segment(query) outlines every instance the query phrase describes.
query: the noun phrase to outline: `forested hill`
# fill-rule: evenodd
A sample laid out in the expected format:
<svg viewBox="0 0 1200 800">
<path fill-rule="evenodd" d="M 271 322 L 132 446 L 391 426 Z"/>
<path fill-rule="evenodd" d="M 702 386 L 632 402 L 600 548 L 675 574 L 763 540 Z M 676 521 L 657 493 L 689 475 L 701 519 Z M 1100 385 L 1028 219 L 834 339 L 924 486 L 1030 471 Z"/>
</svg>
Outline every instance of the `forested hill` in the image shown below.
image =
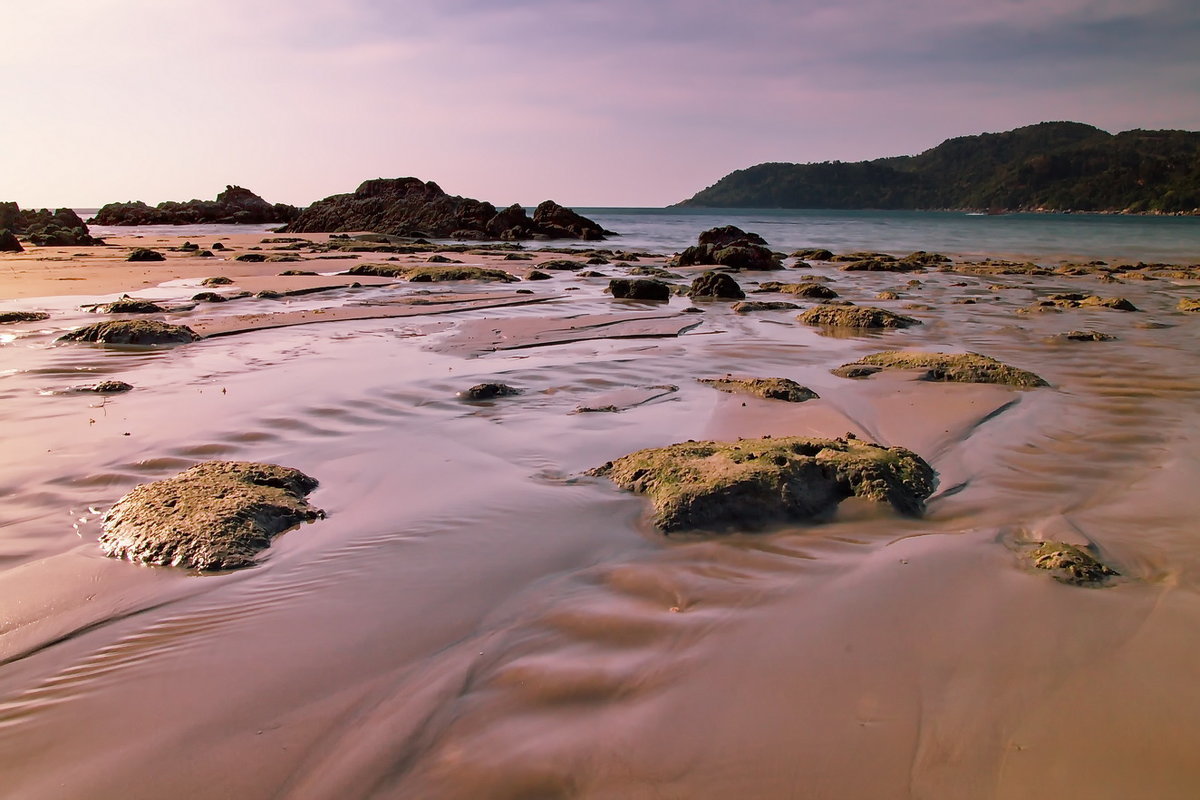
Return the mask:
<svg viewBox="0 0 1200 800">
<path fill-rule="evenodd" d="M 1072 122 L 1048 122 L 1004 132 L 954 138 L 916 156 L 900 156 L 861 162 L 766 163 L 731 173 L 678 206 L 733 208 L 911 209 L 980 209 L 1178 213 L 1200 210 L 1200 132 L 1132 130 L 1114 135 L 1091 126 Z"/>
</svg>

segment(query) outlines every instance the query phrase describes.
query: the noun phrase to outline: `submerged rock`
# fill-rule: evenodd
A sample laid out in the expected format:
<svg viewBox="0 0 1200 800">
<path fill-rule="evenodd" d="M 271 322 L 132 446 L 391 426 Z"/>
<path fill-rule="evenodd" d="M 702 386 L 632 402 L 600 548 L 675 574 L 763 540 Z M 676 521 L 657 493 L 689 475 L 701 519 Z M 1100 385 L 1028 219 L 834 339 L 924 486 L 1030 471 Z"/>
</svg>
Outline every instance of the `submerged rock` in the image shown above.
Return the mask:
<svg viewBox="0 0 1200 800">
<path fill-rule="evenodd" d="M 924 270 L 925 263 L 888 258 L 870 257 L 844 264 L 840 269 L 844 271 L 876 271 L 899 272 L 908 272 Z"/>
<path fill-rule="evenodd" d="M 1059 334 L 1052 338 L 1069 341 L 1094 341 L 1099 342 L 1116 340 L 1117 336 L 1093 330 L 1074 330 Z"/>
<path fill-rule="evenodd" d="M 1064 542 L 1048 541 L 1028 553 L 1027 557 L 1035 568 L 1046 570 L 1058 581 L 1076 586 L 1098 586 L 1120 573 L 1104 564 L 1084 549 Z"/>
<path fill-rule="evenodd" d="M 671 286 L 659 280 L 641 278 L 633 279 L 615 278 L 610 280 L 609 290 L 614 298 L 621 299 L 668 301 L 671 295 Z"/>
<path fill-rule="evenodd" d="M 855 440 L 788 437 L 741 440 L 734 442 L 690 442 L 638 451 L 592 470 L 588 474 L 607 477 L 621 487 L 648 496 L 654 505 L 653 524 L 664 533 L 691 529 L 726 530 L 757 529 L 773 523 L 809 519 L 834 509 L 842 499 L 853 496 L 890 504 L 902 513 L 919 514 L 935 485 L 935 472 L 921 457 L 901 447 L 887 448 Z"/>
<path fill-rule="evenodd" d="M 498 397 L 513 396 L 520 394 L 521 390 L 502 383 L 490 382 L 475 385 L 458 394 L 461 399 L 473 401 L 494 399 Z"/>
<path fill-rule="evenodd" d="M 135 319 L 131 320 L 116 320 L 92 324 L 67 333 L 59 337 L 58 341 L 77 341 L 107 344 L 141 345 L 176 344 L 197 341 L 200 337 L 188 327 L 152 320 Z"/>
<path fill-rule="evenodd" d="M 133 386 L 125 382 L 116 380 L 106 380 L 93 385 L 77 387 L 73 391 L 106 394 L 112 394 L 126 392 L 132 390 Z"/>
<path fill-rule="evenodd" d="M 5 312 L 0 312 L 0 324 L 40 321 L 50 319 L 50 314 L 43 312 L 16 311 L 9 311 Z"/>
<path fill-rule="evenodd" d="M 1025 310 L 1032 311 L 1100 307 L 1126 311 L 1139 311 L 1129 300 L 1119 297 L 1103 297 L 1078 293 L 1061 293 L 1050 295 L 1034 303 Z"/>
<path fill-rule="evenodd" d="M 737 282 L 729 274 L 711 271 L 707 271 L 694 279 L 687 293 L 690 297 L 697 298 L 702 297 L 720 299 L 743 299 L 746 295 Z"/>
<path fill-rule="evenodd" d="M 743 301 L 734 304 L 731 309 L 736 313 L 743 314 L 761 311 L 790 310 L 794 310 L 800 308 L 797 304 L 789 302 L 779 301 L 772 302 L 754 301 Z"/>
<path fill-rule="evenodd" d="M 750 394 L 768 399 L 775 399 L 790 402 L 801 402 L 819 397 L 816 393 L 792 380 L 785 378 L 733 378 L 728 376 L 720 379 L 698 379 L 703 383 L 725 392 Z"/>
<path fill-rule="evenodd" d="M 924 370 L 923 380 L 953 382 L 1002 384 L 1025 388 L 1048 386 L 1047 382 L 1033 373 L 1013 367 L 990 357 L 974 353 L 948 354 L 917 351 L 886 351 L 862 357 L 858 362 L 841 366 L 833 373 L 846 377 L 859 377 L 885 369 Z M 847 373 L 864 368 L 854 375 Z"/>
<path fill-rule="evenodd" d="M 799 316 L 799 320 L 810 325 L 822 325 L 857 328 L 904 328 L 920 324 L 919 320 L 879 308 L 836 305 L 822 305 L 810 309 Z"/>
<path fill-rule="evenodd" d="M 165 261 L 165 256 L 155 250 L 144 248 L 135 248 L 129 254 L 126 260 L 130 262 L 140 262 Z"/>
<path fill-rule="evenodd" d="M 318 485 L 316 480 L 297 470 L 276 465 L 245 462 L 212 461 L 199 464 L 171 478 L 135 487 L 105 514 L 100 544 L 106 555 L 149 564 L 177 566 L 201 570 L 227 570 L 251 565 L 256 554 L 269 546 L 273 537 L 296 525 L 323 517 L 323 512 L 310 506 L 304 498 Z"/>
</svg>

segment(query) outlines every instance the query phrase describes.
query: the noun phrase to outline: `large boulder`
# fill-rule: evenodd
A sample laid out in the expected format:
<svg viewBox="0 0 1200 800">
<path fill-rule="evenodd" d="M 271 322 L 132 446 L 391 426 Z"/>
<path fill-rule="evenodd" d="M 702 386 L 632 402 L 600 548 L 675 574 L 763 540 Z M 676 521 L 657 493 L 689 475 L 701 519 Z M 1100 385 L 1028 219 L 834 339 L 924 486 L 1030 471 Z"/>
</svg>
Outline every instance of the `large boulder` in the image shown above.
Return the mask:
<svg viewBox="0 0 1200 800">
<path fill-rule="evenodd" d="M 447 194 L 436 183 L 407 178 L 367 180 L 351 194 L 335 195 L 316 202 L 303 211 L 284 230 L 296 233 L 366 231 L 398 236 L 473 239 L 494 239 L 511 240 L 563 238 L 598 239 L 610 234 L 595 223 L 550 201 L 540 204 L 532 220 L 518 204 L 499 211 L 491 203 Z"/>
<path fill-rule="evenodd" d="M 195 341 L 201 338 L 188 326 L 174 325 L 154 320 L 136 319 L 127 319 L 96 323 L 69 332 L 60 336 L 58 341 L 75 341 L 105 344 L 138 345 L 181 344 Z"/>
<path fill-rule="evenodd" d="M 152 207 L 141 201 L 105 204 L 91 221 L 94 224 L 113 226 L 202 224 L 262 224 L 290 222 L 300 212 L 296 207 L 284 204 L 271 204 L 251 191 L 242 187 L 230 185 L 212 201 L 194 199 L 184 202 L 167 201 Z"/>
<path fill-rule="evenodd" d="M 318 484 L 316 480 L 295 469 L 270 464 L 216 461 L 201 463 L 173 477 L 136 487 L 122 498 L 104 515 L 100 545 L 106 555 L 143 563 L 176 566 L 200 570 L 228 570 L 252 565 L 256 554 L 269 546 L 273 537 L 297 525 L 323 517 L 323 512 L 310 506 L 305 498 Z"/>
<path fill-rule="evenodd" d="M 830 512 L 845 498 L 853 496 L 890 504 L 901 513 L 918 514 L 935 486 L 935 471 L 915 453 L 900 447 L 887 448 L 853 439 L 818 439 L 789 437 L 740 440 L 736 442 L 689 442 L 638 451 L 591 470 L 589 474 L 610 478 L 618 486 L 649 497 L 653 504 L 652 524 L 664 533 L 694 529 L 718 531 L 754 530 L 775 523 L 810 519 Z"/>
<path fill-rule="evenodd" d="M 729 274 L 711 271 L 707 271 L 693 280 L 687 295 L 694 298 L 731 299 L 739 300 L 745 298 L 745 293 L 737 282 Z"/>
<path fill-rule="evenodd" d="M 706 230 L 698 235 L 698 245 L 710 245 L 718 249 L 741 244 L 766 246 L 767 242 L 757 233 L 747 232 L 733 225 L 725 225 Z"/>
</svg>

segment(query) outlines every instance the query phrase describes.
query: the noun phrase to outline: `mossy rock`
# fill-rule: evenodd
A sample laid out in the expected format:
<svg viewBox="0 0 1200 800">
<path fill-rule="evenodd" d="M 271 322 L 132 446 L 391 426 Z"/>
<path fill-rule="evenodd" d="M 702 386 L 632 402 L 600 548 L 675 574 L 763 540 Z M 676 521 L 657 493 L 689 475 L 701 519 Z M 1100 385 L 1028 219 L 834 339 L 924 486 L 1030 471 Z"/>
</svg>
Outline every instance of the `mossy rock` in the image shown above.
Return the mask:
<svg viewBox="0 0 1200 800">
<path fill-rule="evenodd" d="M 145 248 L 136 248 L 130 252 L 126 260 L 130 262 L 141 262 L 164 261 L 166 256 L 154 250 Z"/>
<path fill-rule="evenodd" d="M 473 401 L 488 400 L 500 397 L 513 396 L 520 394 L 521 390 L 503 383 L 489 382 L 475 385 L 459 393 L 459 397 L 464 400 Z"/>
<path fill-rule="evenodd" d="M 773 399 L 796 403 L 819 398 L 816 393 L 792 380 L 785 378 L 734 378 L 728 377 L 713 379 L 698 379 L 703 383 L 725 392 L 750 394 L 767 399 Z"/>
<path fill-rule="evenodd" d="M 502 270 L 468 266 L 454 266 L 430 266 L 411 269 L 405 273 L 409 282 L 436 282 L 472 280 L 514 282 L 518 280 L 515 276 Z"/>
<path fill-rule="evenodd" d="M 859 367 L 883 369 L 924 370 L 923 380 L 933 381 L 1000 384 L 1024 388 L 1047 386 L 1047 382 L 1036 374 L 1010 366 L 990 357 L 974 353 L 948 354 L 917 351 L 886 351 L 865 356 L 854 363 L 845 365 L 833 372 L 846 376 L 843 371 Z"/>
<path fill-rule="evenodd" d="M 323 512 L 310 506 L 304 498 L 318 485 L 316 480 L 295 469 L 269 464 L 215 461 L 198 464 L 172 478 L 138 486 L 119 500 L 104 516 L 100 545 L 106 555 L 142 563 L 177 566 L 200 570 L 228 570 L 251 565 L 257 553 L 269 546 L 273 537 L 301 523 L 323 517 Z"/>
<path fill-rule="evenodd" d="M 803 260 L 828 261 L 834 258 L 834 254 L 829 250 L 821 248 L 810 248 L 795 251 L 790 254 L 791 257 Z"/>
<path fill-rule="evenodd" d="M 1057 309 L 1071 309 L 1092 307 L 1109 308 L 1124 311 L 1138 311 L 1135 305 L 1125 298 L 1117 297 L 1103 297 L 1078 293 L 1062 293 L 1050 295 L 1034 303 L 1028 310 Z"/>
<path fill-rule="evenodd" d="M 215 292 L 208 291 L 198 293 L 190 298 L 196 302 L 218 303 L 225 302 L 229 299 L 225 296 Z"/>
<path fill-rule="evenodd" d="M 761 311 L 792 310 L 800 308 L 797 304 L 783 301 L 768 302 L 760 301 L 741 301 L 733 305 L 732 309 L 735 313 L 744 314 Z"/>
<path fill-rule="evenodd" d="M 671 285 L 658 280 L 646 278 L 636 278 L 632 279 L 620 278 L 614 278 L 610 280 L 608 289 L 615 299 L 626 299 L 664 301 L 669 301 L 671 294 Z"/>
<path fill-rule="evenodd" d="M 1063 583 L 1080 586 L 1098 586 L 1104 584 L 1110 578 L 1121 574 L 1099 561 L 1094 555 L 1079 547 L 1064 542 L 1046 541 L 1026 555 L 1035 568 L 1049 571 L 1054 578 Z"/>
<path fill-rule="evenodd" d="M 810 281 L 799 283 L 785 283 L 774 281 L 768 281 L 761 284 L 758 291 L 783 293 L 811 299 L 830 299 L 838 297 L 838 293 L 834 290 L 819 283 Z"/>
<path fill-rule="evenodd" d="M 689 297 L 698 298 L 729 299 L 741 299 L 745 298 L 745 293 L 737 282 L 729 274 L 712 271 L 706 271 L 694 279 L 687 293 Z"/>
<path fill-rule="evenodd" d="M 810 309 L 797 317 L 806 324 L 856 328 L 905 328 L 914 325 L 921 324 L 919 320 L 879 308 L 863 306 L 848 306 L 825 304 Z"/>
<path fill-rule="evenodd" d="M 568 259 L 552 259 L 537 264 L 536 268 L 544 270 L 577 271 L 583 268 L 585 263 Z"/>
<path fill-rule="evenodd" d="M 246 252 L 235 257 L 234 260 L 240 262 L 259 263 L 267 261 L 267 257 L 265 254 L 253 252 Z"/>
<path fill-rule="evenodd" d="M 188 327 L 151 320 L 136 319 L 132 320 L 116 320 L 92 324 L 67 333 L 59 337 L 58 341 L 78 341 L 105 344 L 136 345 L 178 344 L 197 341 L 200 337 Z"/>
<path fill-rule="evenodd" d="M 680 279 L 684 277 L 677 273 L 658 267 L 644 265 L 640 265 L 629 269 L 627 273 L 629 276 L 658 278 L 663 279 Z"/>
<path fill-rule="evenodd" d="M 356 265 L 342 274 L 344 275 L 395 278 L 402 277 L 413 268 L 409 267 L 388 264 L 374 263 L 365 263 Z"/>
<path fill-rule="evenodd" d="M 903 448 L 886 448 L 852 439 L 818 439 L 788 437 L 741 440 L 734 442 L 689 442 L 635 452 L 592 470 L 588 474 L 610 478 L 618 486 L 646 496 L 653 502 L 652 524 L 664 533 L 694 529 L 718 531 L 751 530 L 782 522 L 808 520 L 832 511 L 843 499 L 853 496 L 890 504 L 901 513 L 914 514 L 921 512 L 935 485 L 935 472 L 921 457 Z"/>
<path fill-rule="evenodd" d="M 1176 307 L 1178 311 L 1185 312 L 1200 312 L 1200 299 L 1181 298 Z"/>
<path fill-rule="evenodd" d="M 463 262 L 438 254 L 434 254 L 429 256 L 426 260 L 427 263 L 450 264 L 460 264 Z"/>
<path fill-rule="evenodd" d="M 96 310 L 106 313 L 163 313 L 166 309 L 151 301 L 128 297 L 123 297 L 111 303 L 100 306 Z"/>
<path fill-rule="evenodd" d="M 0 312 L 0 324 L 4 324 L 41 321 L 49 319 L 50 315 L 44 312 L 16 311 L 8 311 L 6 312 Z"/>
</svg>

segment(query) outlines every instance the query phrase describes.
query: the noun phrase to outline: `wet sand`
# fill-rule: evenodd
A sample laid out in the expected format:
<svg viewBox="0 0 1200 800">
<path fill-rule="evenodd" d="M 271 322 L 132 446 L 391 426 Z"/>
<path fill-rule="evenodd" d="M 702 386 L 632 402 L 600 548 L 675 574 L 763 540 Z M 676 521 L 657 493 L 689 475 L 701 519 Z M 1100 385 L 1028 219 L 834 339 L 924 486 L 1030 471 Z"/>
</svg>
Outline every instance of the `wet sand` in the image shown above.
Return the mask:
<svg viewBox="0 0 1200 800">
<path fill-rule="evenodd" d="M 335 273 L 364 260 L 248 263 L 173 255 L 165 263 L 126 264 L 122 249 L 45 249 L 0 259 L 0 309 L 46 310 L 51 320 L 0 326 L 0 396 L 5 408 L 0 497 L 0 796 L 18 798 L 590 798 L 869 797 L 873 798 L 1194 797 L 1200 790 L 1200 697 L 1191 689 L 1200 660 L 1200 552 L 1195 521 L 1200 510 L 1200 316 L 1175 310 L 1180 297 L 1200 297 L 1200 283 L 1179 278 L 1102 284 L 1096 276 L 975 276 L 933 271 L 912 275 L 840 272 L 833 266 L 734 276 L 742 285 L 825 276 L 843 298 L 912 315 L 923 325 L 880 333 L 817 329 L 796 322 L 799 310 L 734 314 L 727 302 L 634 303 L 605 296 L 607 281 L 561 272 L 540 282 L 421 284 L 362 278 L 313 294 L 203 304 L 157 316 L 215 334 L 176 349 L 114 348 L 54 343 L 64 330 L 107 317 L 80 308 L 128 292 L 183 309 L 212 274 L 235 279 L 217 292 L 280 290 L 287 267 Z M 846 434 L 915 450 L 938 470 L 939 486 L 922 518 L 905 518 L 867 502 L 845 501 L 832 520 L 719 538 L 659 536 L 646 525 L 646 502 L 582 472 L 633 450 L 690 439 Z M 209 576 L 106 559 L 97 547 L 101 514 L 128 489 L 214 457 L 293 465 L 322 481 L 310 499 L 329 517 L 280 536 L 255 568 Z M 1044 376 L 1052 386 L 1033 390 L 916 381 L 902 372 L 845 380 L 828 370 L 880 349 L 975 350 Z M 1069 587 L 1027 567 L 1021 546 L 1047 538 L 1090 544 L 1123 575 L 1106 588 Z M 821 396 L 798 404 L 723 393 L 696 381 L 728 374 L 793 378 Z M 1034 314 L 1018 311 L 1053 291 L 1126 296 L 1142 311 L 1085 308 Z M 521 395 L 467 404 L 456 393 L 486 380 L 519 387 Z M 135 390 L 106 398 L 69 389 L 104 379 L 126 380 Z M 539 262 L 450 254 L 463 262 L 525 273 Z M 1054 337 L 1073 328 L 1106 331 L 1115 341 L 1082 343 Z M 326 274 L 291 287 L 334 286 Z"/>
</svg>

